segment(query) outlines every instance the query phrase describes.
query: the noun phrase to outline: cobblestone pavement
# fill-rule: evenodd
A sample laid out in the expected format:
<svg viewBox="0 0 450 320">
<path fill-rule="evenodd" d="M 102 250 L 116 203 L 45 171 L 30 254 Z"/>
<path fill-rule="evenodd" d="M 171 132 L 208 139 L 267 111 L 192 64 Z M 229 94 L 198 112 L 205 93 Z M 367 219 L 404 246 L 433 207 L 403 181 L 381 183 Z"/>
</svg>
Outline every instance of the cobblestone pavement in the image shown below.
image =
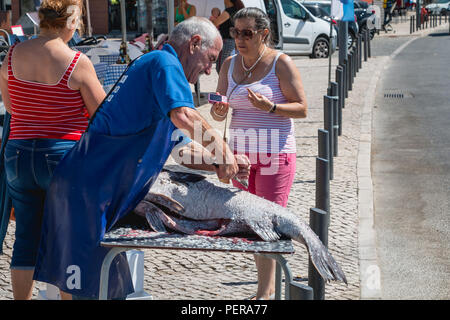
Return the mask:
<svg viewBox="0 0 450 320">
<path fill-rule="evenodd" d="M 342 134 L 339 138 L 338 156 L 334 160 L 334 179 L 330 182 L 331 218 L 329 233 L 329 249 L 347 275 L 348 285 L 340 283 L 331 283 L 326 286 L 326 300 L 360 299 L 360 276 L 358 256 L 358 192 L 356 164 L 360 137 L 361 108 L 371 77 L 380 66 L 380 59 L 375 57 L 364 63 L 356 78 L 353 89 L 349 94 L 343 114 L 343 125 Z M 256 270 L 253 260 L 253 256 L 249 254 L 206 252 L 179 250 L 145 250 L 145 268 L 144 289 L 156 299 L 243 299 L 256 292 Z M 308 118 L 295 120 L 297 144 L 297 172 L 289 199 L 288 207 L 299 215 L 305 221 L 309 221 L 309 210 L 315 206 L 315 159 L 317 155 L 317 130 L 323 128 L 323 97 L 326 93 L 328 74 L 328 59 L 313 60 L 305 57 L 293 57 L 295 63 L 301 72 L 308 103 Z M 4 246 L 5 254 L 0 256 L 0 299 L 12 299 L 9 268 L 15 223 L 11 221 Z M 294 244 L 295 254 L 286 257 L 294 276 L 304 278 L 308 276 L 308 261 L 306 249 L 303 245 Z M 214 70 L 212 75 L 201 77 L 201 92 L 215 91 L 217 76 Z M 214 122 L 209 115 L 209 104 L 204 104 L 198 108 L 202 115 L 218 130 L 223 130 L 223 123 Z M 32 296 L 37 298 L 37 288 L 44 289 L 46 285 L 38 282 Z M 337 53 L 332 61 L 332 81 L 337 60 Z"/>
</svg>

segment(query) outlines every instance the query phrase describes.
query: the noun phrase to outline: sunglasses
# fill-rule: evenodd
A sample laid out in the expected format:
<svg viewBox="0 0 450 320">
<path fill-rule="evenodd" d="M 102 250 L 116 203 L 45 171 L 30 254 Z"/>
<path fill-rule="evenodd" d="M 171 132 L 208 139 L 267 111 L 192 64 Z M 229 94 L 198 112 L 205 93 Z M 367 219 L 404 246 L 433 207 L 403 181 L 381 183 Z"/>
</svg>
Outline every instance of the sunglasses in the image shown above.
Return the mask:
<svg viewBox="0 0 450 320">
<path fill-rule="evenodd" d="M 240 30 L 233 27 L 230 27 L 229 31 L 231 38 L 235 39 L 241 36 L 246 40 L 249 40 L 253 38 L 253 36 L 257 34 L 260 30 L 256 30 L 246 29 Z"/>
</svg>

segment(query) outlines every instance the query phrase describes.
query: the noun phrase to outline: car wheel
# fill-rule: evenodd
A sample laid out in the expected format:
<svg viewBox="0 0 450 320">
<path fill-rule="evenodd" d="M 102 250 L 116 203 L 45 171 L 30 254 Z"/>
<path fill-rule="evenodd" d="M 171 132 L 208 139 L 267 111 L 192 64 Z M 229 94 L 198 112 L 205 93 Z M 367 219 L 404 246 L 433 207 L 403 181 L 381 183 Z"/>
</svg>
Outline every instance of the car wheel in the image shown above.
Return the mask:
<svg viewBox="0 0 450 320">
<path fill-rule="evenodd" d="M 347 44 L 347 48 L 350 49 L 353 45 L 355 42 L 356 37 L 352 32 L 348 32 Z"/>
<path fill-rule="evenodd" d="M 371 30 L 370 28 L 369 34 L 370 40 L 373 40 L 374 36 L 375 36 L 376 30 L 377 29 L 373 28 Z M 368 27 L 364 26 L 360 29 L 360 33 L 362 36 L 366 32 L 367 28 Z M 362 41 L 364 41 L 364 37 L 363 36 Z"/>
<path fill-rule="evenodd" d="M 311 57 L 314 58 L 328 58 L 330 49 L 329 42 L 326 38 L 322 37 L 318 37 L 314 43 L 312 52 Z"/>
</svg>

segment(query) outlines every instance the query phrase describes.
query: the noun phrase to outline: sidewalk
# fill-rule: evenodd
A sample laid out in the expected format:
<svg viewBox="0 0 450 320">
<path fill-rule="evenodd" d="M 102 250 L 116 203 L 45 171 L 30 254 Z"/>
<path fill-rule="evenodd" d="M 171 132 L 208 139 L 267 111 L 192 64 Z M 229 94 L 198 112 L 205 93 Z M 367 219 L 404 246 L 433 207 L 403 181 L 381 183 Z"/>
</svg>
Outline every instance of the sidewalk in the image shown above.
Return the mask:
<svg viewBox="0 0 450 320">
<path fill-rule="evenodd" d="M 406 17 L 394 17 L 390 24 L 392 25 L 394 31 L 387 32 L 380 30 L 378 35 L 375 37 L 389 37 L 412 36 L 422 36 L 428 34 L 437 30 L 442 26 L 448 23 L 450 17 L 447 17 L 447 22 L 445 22 L 444 16 L 442 16 L 441 25 L 439 25 L 439 16 L 438 18 L 437 27 L 432 28 L 429 20 L 426 29 L 424 23 L 423 29 L 410 33 L 410 17 L 415 15 L 415 11 L 408 11 Z"/>
</svg>

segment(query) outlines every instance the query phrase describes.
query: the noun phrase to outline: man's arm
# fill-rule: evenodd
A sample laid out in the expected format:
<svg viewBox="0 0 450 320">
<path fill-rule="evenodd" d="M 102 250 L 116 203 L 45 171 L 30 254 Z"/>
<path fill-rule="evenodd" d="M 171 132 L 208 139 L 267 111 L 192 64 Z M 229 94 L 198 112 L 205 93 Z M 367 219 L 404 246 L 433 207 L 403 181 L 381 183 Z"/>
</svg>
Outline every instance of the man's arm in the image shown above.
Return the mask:
<svg viewBox="0 0 450 320">
<path fill-rule="evenodd" d="M 173 150 L 171 155 L 177 163 L 191 169 L 198 170 L 210 171 L 214 171 L 217 173 L 218 168 L 213 165 L 215 158 L 211 153 L 199 144 L 193 141 L 192 141 L 187 144 L 180 147 L 176 146 Z M 247 180 L 249 176 L 249 172 L 250 162 L 248 158 L 244 155 L 234 155 L 236 160 L 239 168 L 239 172 L 235 176 L 240 179 Z"/>
<path fill-rule="evenodd" d="M 219 168 L 217 172 L 219 179 L 230 179 L 236 175 L 239 169 L 235 158 L 228 145 L 223 139 L 206 121 L 196 110 L 188 107 L 181 107 L 170 110 L 170 118 L 176 127 L 187 131 L 190 137 L 204 147 L 207 147 L 214 143 L 213 148 L 209 150 L 215 158 L 215 162 L 219 164 Z"/>
</svg>

